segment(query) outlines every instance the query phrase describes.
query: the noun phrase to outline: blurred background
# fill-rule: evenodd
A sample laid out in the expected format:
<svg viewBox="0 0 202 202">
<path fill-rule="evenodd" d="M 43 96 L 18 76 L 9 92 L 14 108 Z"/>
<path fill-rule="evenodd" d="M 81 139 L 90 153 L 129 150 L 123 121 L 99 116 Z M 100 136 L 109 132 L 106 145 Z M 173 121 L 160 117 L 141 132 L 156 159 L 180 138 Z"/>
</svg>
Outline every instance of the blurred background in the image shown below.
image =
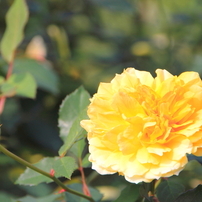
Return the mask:
<svg viewBox="0 0 202 202">
<path fill-rule="evenodd" d="M 57 0 L 27 0 L 30 14 L 25 30 L 25 38 L 16 53 L 16 59 L 14 65 L 14 72 L 29 71 L 36 78 L 38 86 L 37 96 L 35 100 L 20 98 L 11 98 L 7 99 L 4 112 L 0 119 L 2 124 L 1 141 L 7 148 L 30 162 L 35 163 L 44 156 L 55 156 L 62 143 L 59 137 L 58 122 L 57 124 L 59 106 L 65 96 L 73 91 L 82 84 L 92 94 L 96 92 L 99 82 L 108 82 L 114 77 L 115 73 L 121 73 L 126 67 L 133 67 L 139 70 L 149 71 L 154 75 L 157 68 L 165 69 L 174 74 L 179 74 L 184 71 L 196 71 L 202 74 L 202 0 L 184 0 L 180 1 L 172 0 Z M 34 187 L 17 186 L 13 183 L 25 168 L 2 154 L 0 154 L 0 190 L 16 196 L 23 196 L 27 193 L 36 196 L 46 195 L 53 189 L 45 184 Z M 0 39 L 5 31 L 5 15 L 13 0 L 0 0 Z M 123 180 L 115 175 L 92 181 L 93 185 L 111 184 L 112 186 Z M 0 74 L 5 75 L 8 65 L 0 58 Z M 196 186 L 190 183 L 190 179 L 187 179 L 187 187 Z M 198 172 L 202 173 L 197 163 Z M 187 175 L 185 170 L 182 179 Z M 200 183 L 199 177 L 195 182 Z M 191 180 L 196 179 L 192 175 Z M 92 172 L 87 169 L 87 173 Z"/>
</svg>

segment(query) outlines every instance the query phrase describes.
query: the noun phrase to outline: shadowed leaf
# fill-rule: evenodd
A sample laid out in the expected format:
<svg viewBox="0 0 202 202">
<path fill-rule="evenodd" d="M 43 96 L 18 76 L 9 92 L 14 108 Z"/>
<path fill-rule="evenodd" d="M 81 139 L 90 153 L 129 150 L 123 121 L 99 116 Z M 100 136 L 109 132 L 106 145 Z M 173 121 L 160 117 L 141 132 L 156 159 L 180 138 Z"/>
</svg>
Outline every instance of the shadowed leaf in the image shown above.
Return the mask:
<svg viewBox="0 0 202 202">
<path fill-rule="evenodd" d="M 22 73 L 20 74 L 14 74 L 10 76 L 8 80 L 6 80 L 4 84 L 2 84 L 1 88 L 2 94 L 9 97 L 10 96 L 17 95 L 30 98 L 35 98 L 36 92 L 36 84 L 35 80 L 31 74 L 27 73 Z"/>
<path fill-rule="evenodd" d="M 67 201 L 72 202 L 88 202 L 88 200 L 83 198 L 70 193 L 66 192 L 65 196 L 66 196 Z M 99 191 L 93 188 L 89 187 L 89 189 L 93 199 L 96 201 L 94 202 L 99 202 L 101 200 L 102 196 Z M 68 187 L 77 191 L 81 193 L 82 193 L 82 185 L 80 184 L 71 184 L 73 185 L 69 185 Z"/>
<path fill-rule="evenodd" d="M 84 137 L 85 131 L 80 125 L 80 121 L 87 118 L 87 114 L 86 110 L 89 103 L 89 99 L 90 97 L 87 91 L 82 87 L 81 87 L 72 93 L 72 94 L 68 95 L 62 103 L 59 113 L 59 119 L 60 135 L 64 142 L 64 145 L 60 148 L 59 153 L 60 155 L 64 155 L 73 144 L 80 139 Z"/>
<path fill-rule="evenodd" d="M 19 58 L 21 59 L 15 59 L 14 64 L 14 68 L 13 72 L 16 73 L 24 73 L 26 72 L 31 74 L 35 79 L 38 87 L 51 93 L 56 94 L 58 93 L 58 89 L 59 79 L 57 75 L 53 70 L 50 64 L 46 62 L 41 62 L 31 59 Z"/>
<path fill-rule="evenodd" d="M 51 169 L 54 169 L 55 173 L 54 175 L 57 177 L 61 177 L 62 176 L 70 179 L 73 172 L 77 167 L 77 166 L 74 159 L 66 156 L 66 157 L 61 158 L 57 157 L 53 158 L 54 157 L 48 157 L 43 159 L 39 162 L 33 165 L 46 172 L 50 173 Z M 28 167 L 22 175 L 21 173 L 21 175 L 16 182 L 16 184 L 27 185 L 36 185 L 42 182 L 44 182 L 48 183 L 52 181 L 52 179 L 45 176 L 29 168 Z"/>
<path fill-rule="evenodd" d="M 198 202 L 202 201 L 202 185 L 198 185 L 197 187 L 182 194 L 174 201 L 176 202 Z"/>
<path fill-rule="evenodd" d="M 159 201 L 164 202 L 168 202 L 175 201 L 176 198 L 183 192 L 184 192 L 185 189 L 183 185 L 178 183 L 167 180 L 166 180 L 161 183 L 160 184 L 157 188 L 156 193 L 159 200 Z"/>
<path fill-rule="evenodd" d="M 31 196 L 27 196 L 20 198 L 16 200 L 13 200 L 13 202 L 15 201 L 16 202 L 54 202 L 58 196 L 56 195 L 50 195 L 48 196 L 43 197 L 39 198 L 36 198 Z"/>
<path fill-rule="evenodd" d="M 136 201 L 139 197 L 139 185 L 134 184 L 130 184 L 132 185 L 129 185 L 123 190 L 118 198 L 114 201 L 112 202 L 124 202 L 122 201 L 132 202 Z"/>
</svg>

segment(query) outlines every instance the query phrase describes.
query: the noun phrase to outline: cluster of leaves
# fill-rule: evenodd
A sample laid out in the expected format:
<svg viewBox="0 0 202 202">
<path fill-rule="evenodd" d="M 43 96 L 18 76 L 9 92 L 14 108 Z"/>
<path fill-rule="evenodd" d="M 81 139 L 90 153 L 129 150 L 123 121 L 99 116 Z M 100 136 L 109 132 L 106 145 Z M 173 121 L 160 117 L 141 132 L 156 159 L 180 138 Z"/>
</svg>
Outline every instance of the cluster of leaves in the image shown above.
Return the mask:
<svg viewBox="0 0 202 202">
<path fill-rule="evenodd" d="M 147 202 L 157 202 L 155 201 L 164 202 L 171 202 L 169 201 L 178 202 L 193 202 L 200 201 L 202 196 L 202 185 L 198 185 L 198 187 L 192 190 L 190 190 L 184 193 L 185 189 L 185 188 L 182 184 L 170 181 L 171 180 L 165 180 L 160 183 L 155 191 L 155 196 L 149 196 L 148 194 L 150 190 L 149 185 L 147 184 L 140 185 L 132 184 L 128 186 L 124 189 L 119 197 L 114 201 L 112 202 L 119 202 L 123 201 L 132 202 L 142 201 Z"/>
<path fill-rule="evenodd" d="M 38 168 L 49 173 L 53 170 L 55 177 L 64 177 L 71 180 L 72 173 L 76 170 L 82 167 L 83 168 L 91 166 L 87 159 L 89 154 L 82 154 L 86 144 L 85 137 L 85 131 L 80 126 L 80 121 L 85 118 L 87 118 L 86 109 L 89 103 L 89 99 L 90 97 L 87 91 L 86 92 L 82 86 L 74 92 L 65 98 L 60 108 L 59 117 L 60 136 L 64 143 L 58 152 L 60 156 L 54 157 L 48 157 L 44 158 L 40 161 L 34 165 Z M 40 183 L 44 182 L 48 183 L 53 181 L 53 180 L 29 168 L 27 168 L 23 174 L 19 177 L 16 183 L 22 185 L 37 185 Z M 72 202 L 81 201 L 88 201 L 68 193 L 66 193 L 63 197 Z M 99 201 L 103 197 L 99 192 L 92 188 L 90 188 L 90 192 L 95 201 Z M 82 185 L 77 183 L 72 184 L 67 186 L 77 191 L 82 192 Z M 49 195 L 46 200 L 53 201 L 57 198 L 53 193 L 51 200 Z M 45 198 L 42 199 L 45 200 Z"/>
<path fill-rule="evenodd" d="M 166 6 L 166 12 L 159 14 L 150 18 L 151 13 L 143 12 L 151 2 L 147 1 L 105 0 L 87 0 L 74 3 L 68 0 L 67 13 L 59 14 L 51 21 L 57 25 L 47 27 L 50 36 L 57 44 L 59 59 L 54 66 L 63 66 L 60 70 L 62 75 L 68 72 L 71 85 L 67 87 L 71 92 L 82 81 L 91 91 L 99 80 L 107 80 L 108 75 L 128 66 L 134 66 L 139 69 L 152 70 L 169 64 L 172 67 L 180 67 L 176 70 L 172 70 L 176 73 L 187 69 L 193 62 L 193 70 L 200 70 L 201 58 L 195 51 L 194 63 L 191 59 L 191 50 L 196 49 L 194 38 L 201 31 L 201 27 L 184 43 L 185 37 L 179 27 L 186 31 L 188 28 L 183 24 L 196 8 L 198 3 L 186 1 L 186 5 L 191 10 L 189 15 L 176 16 L 172 1 L 161 5 Z M 0 104 L 4 99 L 16 97 L 37 98 L 37 88 L 53 95 L 59 93 L 58 83 L 59 78 L 48 61 L 26 58 L 16 51 L 23 38 L 23 30 L 28 18 L 28 9 L 25 0 L 14 0 L 6 16 L 6 30 L 1 40 L 1 55 L 2 53 L 0 84 Z M 86 111 L 90 96 L 84 88 L 80 87 L 64 99 L 60 107 L 59 116 L 60 141 L 55 149 L 56 156 L 43 158 L 33 166 L 57 178 L 68 179 L 65 183 L 67 187 L 80 193 L 85 193 L 85 187 L 81 180 L 73 177 L 75 171 L 90 167 L 86 150 L 86 143 L 85 132 L 80 126 L 80 120 L 87 118 Z M 116 187 L 118 191 L 123 190 L 119 193 L 110 201 L 117 202 L 125 201 L 130 202 L 150 202 L 154 201 L 167 202 L 173 201 L 178 202 L 183 201 L 187 202 L 202 201 L 201 185 L 197 186 L 202 180 L 200 176 L 202 172 L 201 165 L 193 160 L 178 177 L 174 177 L 157 182 L 154 190 L 152 184 L 127 184 L 121 177 L 115 176 L 114 185 L 111 181 L 108 185 L 105 177 L 103 185 L 109 188 L 109 184 Z M 59 193 L 59 191 L 48 190 L 45 197 L 36 197 L 28 188 L 24 188 L 30 195 L 16 199 L 4 192 L 0 192 L 0 201 L 17 202 L 57 202 L 61 201 L 80 202 L 89 201 L 83 197 L 67 192 Z M 42 183 L 49 183 L 55 180 L 31 169 L 27 168 L 15 182 L 19 185 L 38 186 Z M 27 32 L 36 28 L 37 23 L 33 23 L 33 13 L 37 6 L 43 4 L 42 8 L 43 13 L 49 13 L 46 9 L 49 0 L 44 1 L 30 6 L 31 13 L 30 17 L 31 25 L 28 21 Z M 174 18 L 169 21 L 173 34 L 165 26 L 165 21 L 158 21 L 157 18 L 161 15 L 167 15 L 172 12 Z M 92 185 L 89 189 L 94 201 L 109 201 L 109 199 L 102 199 L 102 195 Z M 13 122 L 9 125 L 10 119 L 1 120 L 9 132 L 13 131 Z M 42 145 L 52 142 L 56 145 L 55 139 L 52 139 L 48 131 L 48 136 L 40 138 L 45 140 Z M 15 163 L 1 155 L 0 164 L 14 165 Z M 64 90 L 67 78 L 62 79 L 61 96 L 68 93 Z M 153 33 L 149 32 L 156 22 L 162 34 L 158 35 L 157 29 Z M 64 6 L 56 1 L 52 1 L 52 11 L 56 5 L 62 10 Z M 12 101 L 7 99 L 5 111 L 10 107 L 15 107 Z M 64 25 L 64 29 L 57 26 L 68 19 L 71 15 L 71 21 Z M 68 28 L 70 42 L 65 34 L 66 25 Z M 153 2 L 152 12 L 160 5 Z M 175 23 L 180 20 L 183 21 L 178 28 Z M 189 55 L 184 62 L 183 54 Z M 183 41 L 182 48 L 177 44 Z M 32 127 L 34 135 L 38 132 Z M 48 187 L 42 185 L 41 191 Z M 74 47 L 74 51 L 70 51 L 70 47 Z M 87 33 L 94 33 L 88 37 Z M 188 192 L 184 191 L 196 187 Z M 67 19 L 61 16 L 68 15 Z M 117 181 L 120 187 L 115 186 Z M 43 16 L 37 20 L 42 21 Z M 136 35 L 138 40 L 133 40 Z M 95 7 L 98 12 L 94 13 Z M 70 59 L 70 52 L 73 53 Z M 100 69 L 95 68 L 96 64 Z M 164 16 L 166 20 L 169 16 Z M 16 59 L 15 54 L 19 54 Z M 54 99 L 49 94 L 49 98 Z M 196 183 L 191 186 L 191 182 Z M 135 26 L 132 25 L 135 20 Z M 76 83 L 73 82 L 79 78 Z M 74 14 L 79 11 L 78 15 Z M 49 131 L 53 130 L 49 127 Z"/>
<path fill-rule="evenodd" d="M 1 41 L 1 51 L 3 59 L 8 63 L 7 75 L 6 78 L 0 76 L 1 84 L 0 82 L 1 94 L 0 100 L 1 104 L 1 113 L 3 110 L 5 101 L 8 97 L 17 96 L 22 96 L 28 98 L 35 98 L 37 85 L 46 88 L 46 89 L 54 92 L 56 90 L 51 86 L 56 86 L 54 85 L 48 86 L 49 80 L 53 78 L 50 82 L 54 82 L 54 77 L 52 75 L 50 70 L 45 68 L 38 62 L 34 60 L 30 61 L 24 60 L 14 60 L 14 55 L 17 48 L 23 38 L 23 30 L 28 17 L 28 11 L 26 3 L 24 0 L 15 0 L 13 3 L 6 16 L 7 27 L 4 35 Z M 87 155 L 83 157 L 83 151 L 86 143 L 84 137 L 85 134 L 83 129 L 79 125 L 82 119 L 87 118 L 86 111 L 87 106 L 89 102 L 90 95 L 81 87 L 69 96 L 66 97 L 61 106 L 59 116 L 59 123 L 61 138 L 63 140 L 64 144 L 59 151 L 60 157 L 50 157 L 44 158 L 34 166 L 57 178 L 60 177 L 64 177 L 70 179 L 74 170 L 88 166 L 90 164 L 86 161 Z M 26 185 L 37 185 L 42 182 L 50 182 L 54 180 L 29 168 L 27 168 L 23 174 L 19 178 L 16 182 L 17 184 Z M 12 199 L 4 194 L 1 194 L 0 197 L 5 201 L 30 201 L 32 197 L 26 197 L 22 199 Z M 92 195 L 97 200 L 103 196 L 98 192 L 91 188 L 90 190 Z M 54 200 L 59 197 L 54 195 L 39 200 L 47 201 Z M 80 191 L 81 185 L 75 183 L 69 186 L 76 190 Z M 64 197 L 72 198 L 71 201 L 77 201 L 78 197 L 76 198 L 70 194 L 65 194 Z M 69 156 L 65 156 L 67 152 L 70 152 L 73 157 Z M 15 70 L 13 74 L 13 62 Z M 48 82 L 44 81 L 48 79 Z"/>
<path fill-rule="evenodd" d="M 13 60 L 14 56 L 14 53 L 17 47 L 21 42 L 23 38 L 23 29 L 28 18 L 28 12 L 26 4 L 22 1 L 15 1 L 13 5 L 9 11 L 6 16 L 6 20 L 7 28 L 1 41 L 1 52 L 2 56 L 6 61 L 12 65 Z M 34 98 L 36 93 L 36 83 L 32 75 L 28 73 L 23 73 L 19 74 L 13 74 L 12 76 L 8 75 L 7 74 L 7 79 L 5 79 L 1 76 L 0 78 L 1 96 L 5 96 L 7 97 L 17 95 L 23 96 L 31 98 Z M 21 10 L 21 12 L 18 11 Z M 15 33 L 14 35 L 12 34 Z"/>
</svg>

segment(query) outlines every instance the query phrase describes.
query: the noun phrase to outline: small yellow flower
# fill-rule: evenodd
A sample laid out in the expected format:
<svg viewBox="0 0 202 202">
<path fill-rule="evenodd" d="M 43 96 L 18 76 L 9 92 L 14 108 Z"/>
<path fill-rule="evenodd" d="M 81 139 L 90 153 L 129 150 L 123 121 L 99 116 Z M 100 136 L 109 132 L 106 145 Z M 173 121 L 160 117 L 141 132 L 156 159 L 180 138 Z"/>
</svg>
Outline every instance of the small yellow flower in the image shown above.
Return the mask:
<svg viewBox="0 0 202 202">
<path fill-rule="evenodd" d="M 178 76 L 174 76 L 167 71 L 160 69 L 156 70 L 157 75 L 154 79 L 149 72 L 135 70 L 134 68 L 128 68 L 121 74 L 117 74 L 113 80 L 109 83 L 100 83 L 98 91 L 91 100 L 88 110 L 88 115 L 90 119 L 81 121 L 81 125 L 88 132 L 88 136 L 90 156 L 89 159 L 92 163 L 92 168 L 101 174 L 112 174 L 117 172 L 125 177 L 126 181 L 137 183 L 142 181 L 147 182 L 164 177 L 168 177 L 172 175 L 177 175 L 184 167 L 187 162 L 186 154 L 202 155 L 202 82 L 197 72 L 185 72 Z"/>
</svg>

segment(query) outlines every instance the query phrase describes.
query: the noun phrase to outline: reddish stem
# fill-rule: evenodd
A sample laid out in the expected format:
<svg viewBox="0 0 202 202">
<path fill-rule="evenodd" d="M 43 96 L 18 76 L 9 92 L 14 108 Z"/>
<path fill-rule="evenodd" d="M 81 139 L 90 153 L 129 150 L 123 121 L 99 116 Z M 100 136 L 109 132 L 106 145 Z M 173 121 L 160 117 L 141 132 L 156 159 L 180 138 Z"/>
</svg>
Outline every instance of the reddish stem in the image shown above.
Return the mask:
<svg viewBox="0 0 202 202">
<path fill-rule="evenodd" d="M 6 99 L 6 97 L 1 97 L 0 100 L 0 116 L 2 114 L 4 107 Z"/>
<path fill-rule="evenodd" d="M 6 81 L 11 75 L 13 70 L 13 62 L 12 60 L 9 64 L 7 73 L 6 77 Z"/>
<path fill-rule="evenodd" d="M 83 193 L 88 196 L 91 196 L 91 194 L 89 189 L 86 183 L 85 176 L 82 165 L 81 160 L 80 158 L 79 160 L 79 170 L 81 174 L 83 187 Z"/>
<path fill-rule="evenodd" d="M 159 202 L 158 197 L 157 199 L 154 195 L 153 200 L 155 202 Z"/>
<path fill-rule="evenodd" d="M 0 96 L 0 116 L 2 114 L 4 109 L 6 98 L 6 96 L 2 96 L 1 98 Z M 9 64 L 7 73 L 6 78 L 7 81 L 8 79 L 11 75 L 13 70 L 13 62 L 12 60 Z"/>
</svg>

